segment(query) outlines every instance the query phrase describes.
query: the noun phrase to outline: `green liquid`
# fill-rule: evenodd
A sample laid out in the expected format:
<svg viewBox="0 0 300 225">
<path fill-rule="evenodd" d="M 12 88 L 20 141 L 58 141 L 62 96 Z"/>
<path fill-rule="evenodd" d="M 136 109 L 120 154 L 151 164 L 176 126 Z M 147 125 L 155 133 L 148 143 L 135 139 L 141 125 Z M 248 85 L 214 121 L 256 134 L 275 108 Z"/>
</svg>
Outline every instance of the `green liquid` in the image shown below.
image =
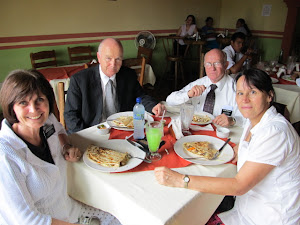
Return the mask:
<svg viewBox="0 0 300 225">
<path fill-rule="evenodd" d="M 150 151 L 152 152 L 156 152 L 158 149 L 159 145 L 161 141 L 162 135 L 161 129 L 159 128 L 152 128 L 148 130 L 147 131 L 146 133 L 148 145 Z"/>
</svg>

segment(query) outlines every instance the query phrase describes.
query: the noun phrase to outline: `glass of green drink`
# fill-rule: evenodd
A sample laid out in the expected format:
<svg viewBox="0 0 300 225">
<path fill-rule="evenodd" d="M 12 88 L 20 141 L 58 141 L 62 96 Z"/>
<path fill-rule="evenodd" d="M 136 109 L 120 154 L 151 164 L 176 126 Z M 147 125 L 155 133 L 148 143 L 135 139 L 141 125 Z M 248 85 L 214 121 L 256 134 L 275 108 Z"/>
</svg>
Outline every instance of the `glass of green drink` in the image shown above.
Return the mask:
<svg viewBox="0 0 300 225">
<path fill-rule="evenodd" d="M 150 159 L 152 161 L 157 161 L 161 159 L 161 154 L 156 151 L 158 151 L 162 136 L 163 136 L 163 123 L 162 123 L 158 121 L 149 121 L 146 125 L 146 135 L 149 149 L 151 154 L 146 158 Z"/>
</svg>

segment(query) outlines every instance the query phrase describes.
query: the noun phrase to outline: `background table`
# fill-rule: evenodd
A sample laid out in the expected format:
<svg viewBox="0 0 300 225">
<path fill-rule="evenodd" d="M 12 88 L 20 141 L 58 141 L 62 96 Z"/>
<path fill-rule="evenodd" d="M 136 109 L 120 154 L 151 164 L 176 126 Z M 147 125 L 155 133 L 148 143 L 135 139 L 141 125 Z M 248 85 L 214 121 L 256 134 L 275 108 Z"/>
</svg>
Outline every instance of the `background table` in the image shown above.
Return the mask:
<svg viewBox="0 0 300 225">
<path fill-rule="evenodd" d="M 295 123 L 300 121 L 300 88 L 296 85 L 275 84 L 273 84 L 273 85 L 276 96 L 276 102 L 278 102 L 282 104 L 285 104 L 290 114 L 290 121 L 291 123 Z"/>
<path fill-rule="evenodd" d="M 116 216 L 123 225 L 166 225 L 176 225 L 181 224 L 198 225 L 205 224 L 221 202 L 224 196 L 204 193 L 181 188 L 173 188 L 159 185 L 156 180 L 153 171 L 114 173 L 105 173 L 89 168 L 82 160 L 77 163 L 69 163 L 68 170 L 68 192 L 73 198 L 92 206 L 109 212 Z M 173 169 L 183 174 L 219 177 L 233 177 L 236 173 L 236 166 L 232 164 L 226 164 L 214 166 L 204 166 L 193 164 L 186 167 Z M 73 134 L 70 137 L 72 143 L 84 151 L 88 145 L 92 143 L 100 145 L 102 141 L 107 140 L 109 135 L 100 136 L 95 125 L 89 128 Z M 241 133 L 242 128 L 235 128 L 237 131 L 230 133 L 234 140 L 238 140 Z M 173 111 L 172 115 L 176 114 Z"/>
</svg>

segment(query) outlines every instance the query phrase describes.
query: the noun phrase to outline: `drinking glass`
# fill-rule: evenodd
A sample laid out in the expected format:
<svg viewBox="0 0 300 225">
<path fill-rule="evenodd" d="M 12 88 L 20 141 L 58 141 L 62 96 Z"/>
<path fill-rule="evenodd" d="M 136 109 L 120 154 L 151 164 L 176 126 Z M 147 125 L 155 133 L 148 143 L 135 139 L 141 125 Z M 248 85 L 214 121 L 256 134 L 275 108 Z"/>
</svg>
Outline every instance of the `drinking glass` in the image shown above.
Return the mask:
<svg viewBox="0 0 300 225">
<path fill-rule="evenodd" d="M 290 74 L 288 75 L 292 74 L 292 70 L 293 71 L 296 64 L 295 61 L 295 57 L 293 56 L 289 56 L 287 62 L 287 74 Z"/>
<path fill-rule="evenodd" d="M 146 125 L 146 134 L 148 145 L 149 151 L 150 149 L 150 155 L 146 158 L 152 161 L 157 161 L 161 159 L 161 154 L 156 151 L 158 151 L 162 136 L 163 136 L 163 123 L 162 123 L 159 121 L 149 121 Z"/>
<path fill-rule="evenodd" d="M 183 134 L 186 135 L 191 135 L 190 131 L 189 133 L 189 128 L 193 118 L 194 112 L 194 106 L 192 105 L 187 104 L 183 104 L 180 109 L 180 114 L 182 129 Z"/>
</svg>

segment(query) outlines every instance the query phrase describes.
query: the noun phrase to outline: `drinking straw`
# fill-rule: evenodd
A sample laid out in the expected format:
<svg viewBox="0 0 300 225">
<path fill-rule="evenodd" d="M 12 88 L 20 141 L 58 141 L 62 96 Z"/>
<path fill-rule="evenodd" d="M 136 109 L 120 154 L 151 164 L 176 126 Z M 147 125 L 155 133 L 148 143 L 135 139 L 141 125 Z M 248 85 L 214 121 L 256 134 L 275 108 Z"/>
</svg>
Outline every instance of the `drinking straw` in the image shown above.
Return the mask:
<svg viewBox="0 0 300 225">
<path fill-rule="evenodd" d="M 164 109 L 162 117 L 160 121 L 161 124 L 163 120 L 164 119 L 165 111 Z"/>
</svg>

